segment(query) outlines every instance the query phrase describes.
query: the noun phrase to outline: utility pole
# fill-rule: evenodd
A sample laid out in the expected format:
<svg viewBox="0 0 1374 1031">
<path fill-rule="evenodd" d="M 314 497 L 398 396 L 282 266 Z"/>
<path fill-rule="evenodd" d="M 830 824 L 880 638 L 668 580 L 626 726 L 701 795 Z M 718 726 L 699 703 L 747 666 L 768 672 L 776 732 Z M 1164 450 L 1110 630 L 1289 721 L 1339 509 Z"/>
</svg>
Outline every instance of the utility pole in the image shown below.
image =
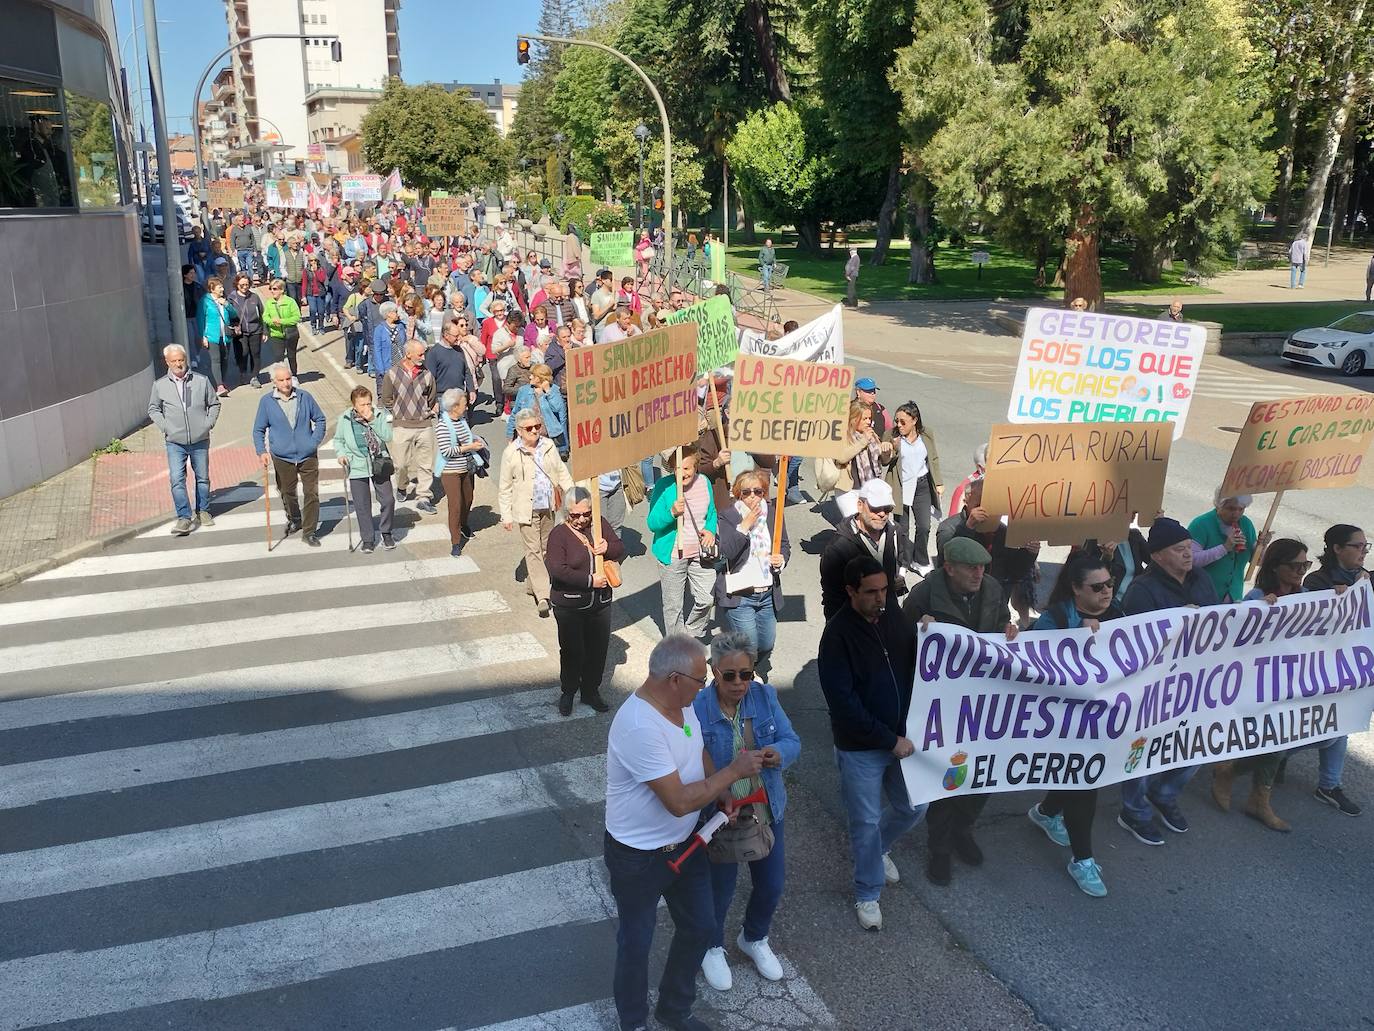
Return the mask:
<svg viewBox="0 0 1374 1031">
<path fill-rule="evenodd" d="M 587 46 L 609 54 L 626 64 L 635 72 L 645 85 L 655 102 L 662 122 L 664 154 L 664 191 L 665 265 L 670 275 L 673 264 L 671 149 L 671 135 L 666 109 L 658 90 L 643 70 L 623 53 L 609 46 L 589 40 L 531 34 L 519 34 L 517 38 L 517 54 L 521 53 L 520 41 L 535 40 L 547 43 Z"/>
<path fill-rule="evenodd" d="M 191 353 L 182 288 L 180 242 L 177 227 L 177 210 L 172 199 L 171 161 L 166 122 L 157 22 L 156 0 L 143 0 L 144 26 L 146 38 L 150 93 L 159 177 L 158 198 L 164 230 L 164 242 L 173 338 L 186 352 L 189 362 Z"/>
<path fill-rule="evenodd" d="M 633 131 L 638 143 L 639 173 L 639 184 L 637 226 L 642 233 L 645 228 L 645 182 L 644 169 L 645 147 L 650 131 L 641 121 Z"/>
<path fill-rule="evenodd" d="M 729 173 L 728 160 L 723 160 L 723 245 L 728 253 L 730 224 L 732 215 L 729 203 L 729 191 L 728 187 Z"/>
</svg>

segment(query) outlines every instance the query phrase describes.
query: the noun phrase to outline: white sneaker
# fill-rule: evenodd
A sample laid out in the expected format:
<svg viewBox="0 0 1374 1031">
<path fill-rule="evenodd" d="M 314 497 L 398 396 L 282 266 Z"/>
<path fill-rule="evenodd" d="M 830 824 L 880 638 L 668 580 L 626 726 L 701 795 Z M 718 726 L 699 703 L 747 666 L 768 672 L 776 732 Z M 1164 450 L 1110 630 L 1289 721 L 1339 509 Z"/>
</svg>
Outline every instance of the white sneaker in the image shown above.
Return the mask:
<svg viewBox="0 0 1374 1031">
<path fill-rule="evenodd" d="M 856 911 L 860 927 L 866 930 L 881 930 L 882 924 L 882 917 L 879 903 L 875 901 L 862 901 L 855 904 Z"/>
<path fill-rule="evenodd" d="M 900 877 L 898 869 L 893 861 L 891 860 L 890 855 L 885 853 L 882 857 L 883 861 L 884 875 L 884 880 L 886 885 L 894 885 L 900 883 Z"/>
<path fill-rule="evenodd" d="M 741 951 L 751 958 L 760 976 L 771 981 L 777 981 L 783 979 L 783 971 L 779 961 L 771 949 L 767 938 L 752 942 L 746 941 L 741 930 L 736 943 Z"/>
<path fill-rule="evenodd" d="M 709 985 L 718 991 L 729 991 L 732 987 L 732 976 L 728 965 L 723 947 L 715 947 L 707 950 L 701 964 L 702 971 Z"/>
</svg>

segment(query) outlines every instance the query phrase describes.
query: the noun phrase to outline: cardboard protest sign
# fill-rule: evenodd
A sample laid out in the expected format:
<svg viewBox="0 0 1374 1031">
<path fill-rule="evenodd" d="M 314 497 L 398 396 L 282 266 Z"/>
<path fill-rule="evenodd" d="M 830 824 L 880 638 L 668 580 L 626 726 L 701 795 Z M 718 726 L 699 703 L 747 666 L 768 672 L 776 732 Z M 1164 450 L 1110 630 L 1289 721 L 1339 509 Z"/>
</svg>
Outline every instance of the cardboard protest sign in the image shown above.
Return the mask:
<svg viewBox="0 0 1374 1031">
<path fill-rule="evenodd" d="M 1027 312 L 1020 355 L 1008 412 L 1009 422 L 1030 423 L 1171 422 L 1175 439 L 1182 435 L 1207 337 L 1203 326 L 1098 313 L 1032 308 Z"/>
<path fill-rule="evenodd" d="M 735 326 L 733 309 L 729 297 L 718 295 L 695 303 L 677 312 L 670 313 L 663 321 L 665 325 L 675 325 L 685 323 L 695 323 L 698 327 L 698 368 L 705 372 L 725 367 L 732 364 L 739 351 L 739 345 Z"/>
<path fill-rule="evenodd" d="M 768 340 L 762 332 L 741 328 L 738 333 L 740 353 L 834 364 L 841 364 L 844 360 L 842 317 L 842 305 L 837 304 L 831 311 L 775 340 Z"/>
<path fill-rule="evenodd" d="M 211 182 L 207 184 L 208 202 L 210 209 L 218 208 L 226 211 L 242 209 L 244 205 L 244 186 L 241 181 L 228 179 Z"/>
<path fill-rule="evenodd" d="M 1338 596 L 1329 591 L 1290 595 L 1271 606 L 1261 601 L 1208 608 L 1176 608 L 1128 616 L 1088 629 L 1023 632 L 1010 643 L 1000 634 L 977 634 L 949 624 L 936 624 L 918 635 L 915 695 L 904 732 L 916 749 L 901 765 L 912 804 L 960 795 L 1048 788 L 1089 789 L 1174 769 L 1292 748 L 1368 728 L 1374 701 L 1374 650 L 1370 646 L 1374 589 L 1364 580 Z"/>
<path fill-rule="evenodd" d="M 430 237 L 459 236 L 467 234 L 467 223 L 466 206 L 458 197 L 431 197 L 425 210 L 424 221 L 427 233 Z"/>
<path fill-rule="evenodd" d="M 629 230 L 612 232 L 593 232 L 590 237 L 591 263 L 593 268 L 625 268 L 633 265 L 633 233 Z"/>
<path fill-rule="evenodd" d="M 1161 507 L 1172 437 L 1169 426 L 1160 422 L 1099 425 L 993 425 L 989 445 L 982 506 L 992 518 L 1008 517 L 1007 542 L 1014 547 L 1041 540 L 1054 544 L 1077 544 L 1088 538 L 1120 540 L 1126 536 L 1133 515 L 1148 525 Z"/>
<path fill-rule="evenodd" d="M 847 452 L 847 414 L 853 391 L 854 372 L 853 367 L 741 354 L 736 361 L 729 414 L 729 441 L 732 447 L 743 451 L 794 456 L 844 458 Z"/>
<path fill-rule="evenodd" d="M 269 207 L 306 209 L 309 204 L 310 193 L 308 180 L 302 177 L 289 177 L 277 179 L 267 179 L 265 186 L 266 202 Z"/>
<path fill-rule="evenodd" d="M 586 479 L 635 463 L 652 454 L 698 438 L 696 379 L 697 331 L 694 325 L 681 325 L 648 332 L 613 343 L 574 348 L 567 352 L 568 426 L 574 479 Z"/>
<path fill-rule="evenodd" d="M 368 202 L 382 200 L 382 177 L 378 175 L 357 174 L 339 176 L 343 200 L 355 202 Z"/>
<path fill-rule="evenodd" d="M 1228 494 L 1252 494 L 1302 489 L 1347 487 L 1354 484 L 1374 434 L 1374 396 L 1363 394 L 1316 395 L 1253 403 L 1232 455 L 1221 489 Z"/>
</svg>

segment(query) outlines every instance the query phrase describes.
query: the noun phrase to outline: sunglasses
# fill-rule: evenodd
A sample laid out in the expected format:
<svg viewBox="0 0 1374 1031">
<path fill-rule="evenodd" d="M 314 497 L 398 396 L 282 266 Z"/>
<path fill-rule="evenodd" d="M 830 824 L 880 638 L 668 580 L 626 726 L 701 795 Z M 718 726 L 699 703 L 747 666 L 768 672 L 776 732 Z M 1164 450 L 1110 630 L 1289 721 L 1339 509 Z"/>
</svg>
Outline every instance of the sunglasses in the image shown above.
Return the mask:
<svg viewBox="0 0 1374 1031">
<path fill-rule="evenodd" d="M 591 513 L 589 512 L 569 512 L 569 519 L 574 520 L 591 520 Z"/>
<path fill-rule="evenodd" d="M 518 428 L 523 432 L 537 432 L 543 428 L 542 423 L 537 423 L 535 424 L 523 425 Z"/>
<path fill-rule="evenodd" d="M 1095 583 L 1084 583 L 1083 586 L 1092 590 L 1097 593 L 1103 593 L 1112 590 L 1115 585 L 1113 580 L 1109 580 Z"/>
<path fill-rule="evenodd" d="M 752 682 L 755 670 L 749 669 L 736 671 L 727 669 L 719 672 L 719 678 L 723 681 L 728 683 L 741 682 Z"/>
<path fill-rule="evenodd" d="M 1312 567 L 1313 563 L 1310 561 L 1293 561 L 1281 564 L 1301 572 L 1305 572 Z"/>
<path fill-rule="evenodd" d="M 746 487 L 740 489 L 739 493 L 740 497 L 747 497 L 752 496 L 765 497 L 767 492 L 762 488 L 750 488 Z"/>
<path fill-rule="evenodd" d="M 887 515 L 889 514 L 894 510 L 894 506 L 877 507 L 873 506 L 869 506 L 869 511 L 876 514 Z"/>
</svg>

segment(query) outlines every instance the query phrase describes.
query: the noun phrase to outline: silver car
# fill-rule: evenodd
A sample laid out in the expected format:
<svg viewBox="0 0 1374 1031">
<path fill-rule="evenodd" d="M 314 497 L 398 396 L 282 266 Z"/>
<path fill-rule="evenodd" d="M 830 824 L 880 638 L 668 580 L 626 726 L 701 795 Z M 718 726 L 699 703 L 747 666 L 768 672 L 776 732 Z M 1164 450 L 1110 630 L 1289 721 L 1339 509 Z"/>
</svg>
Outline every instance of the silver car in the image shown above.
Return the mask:
<svg viewBox="0 0 1374 1031">
<path fill-rule="evenodd" d="M 1339 370 L 1345 376 L 1358 376 L 1374 364 L 1374 311 L 1363 311 L 1344 316 L 1326 327 L 1299 330 L 1289 336 L 1280 355 L 1283 359 L 1296 364 Z"/>
</svg>

